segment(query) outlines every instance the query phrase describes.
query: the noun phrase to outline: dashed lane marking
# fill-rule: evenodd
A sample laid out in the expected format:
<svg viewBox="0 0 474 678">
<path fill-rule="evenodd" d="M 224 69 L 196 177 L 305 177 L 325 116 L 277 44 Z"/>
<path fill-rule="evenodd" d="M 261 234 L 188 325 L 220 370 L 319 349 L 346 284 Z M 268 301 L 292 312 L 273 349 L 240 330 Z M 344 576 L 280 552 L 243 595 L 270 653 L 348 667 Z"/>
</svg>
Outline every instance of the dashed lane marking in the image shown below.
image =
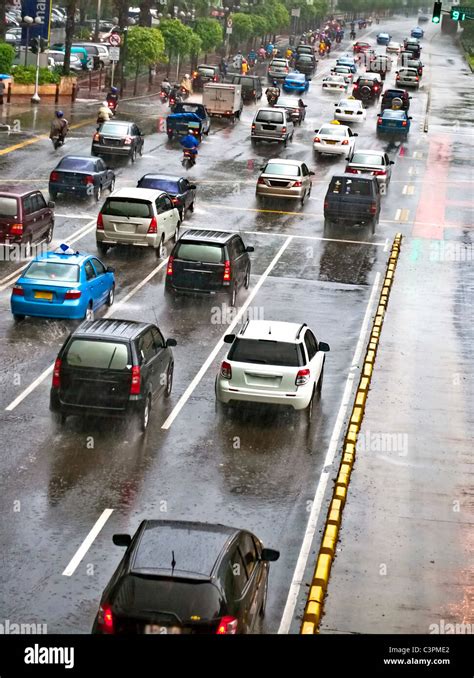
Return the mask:
<svg viewBox="0 0 474 678">
<path fill-rule="evenodd" d="M 114 509 L 104 509 L 101 515 L 94 525 L 85 539 L 65 569 L 62 574 L 65 576 L 72 576 L 97 536 L 105 524 L 112 513 Z"/>
</svg>

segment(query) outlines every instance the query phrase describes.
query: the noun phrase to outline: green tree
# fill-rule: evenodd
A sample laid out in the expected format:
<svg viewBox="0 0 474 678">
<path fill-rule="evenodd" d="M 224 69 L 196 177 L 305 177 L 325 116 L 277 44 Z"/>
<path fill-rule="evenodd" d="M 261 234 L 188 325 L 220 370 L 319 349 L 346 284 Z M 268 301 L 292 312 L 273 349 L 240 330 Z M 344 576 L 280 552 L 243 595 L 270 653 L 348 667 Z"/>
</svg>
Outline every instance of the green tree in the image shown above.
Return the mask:
<svg viewBox="0 0 474 678">
<path fill-rule="evenodd" d="M 1 20 L 0 23 L 0 40 L 4 40 L 6 31 L 6 25 L 5 21 Z M 6 11 L 6 0 L 0 0 L 0 17 L 5 17 Z"/>
<path fill-rule="evenodd" d="M 160 30 L 164 38 L 165 44 L 165 50 L 168 57 L 168 76 L 170 69 L 172 57 L 182 57 L 190 52 L 193 45 L 193 33 L 192 29 L 186 26 L 180 21 L 176 19 L 167 19 L 160 22 Z"/>
<path fill-rule="evenodd" d="M 197 67 L 197 63 L 199 56 L 199 54 L 202 50 L 202 41 L 200 37 L 196 32 L 192 32 L 190 39 L 189 48 L 189 52 L 191 59 L 191 70 L 193 70 Z"/>
<path fill-rule="evenodd" d="M 263 16 L 255 14 L 250 16 L 252 24 L 252 33 L 253 37 L 258 38 L 263 38 L 267 33 L 269 31 L 269 27 L 267 19 Z"/>
<path fill-rule="evenodd" d="M 135 69 L 135 80 L 134 95 L 136 94 L 138 77 L 141 66 L 151 66 L 162 60 L 165 54 L 165 45 L 163 37 L 159 29 L 136 26 L 128 29 L 127 50 L 126 59 Z"/>
<path fill-rule="evenodd" d="M 242 13 L 236 13 L 232 15 L 233 24 L 232 27 L 232 33 L 230 36 L 232 44 L 235 45 L 246 42 L 253 35 L 253 27 L 251 18 L 249 15 Z"/>
<path fill-rule="evenodd" d="M 214 51 L 223 43 L 223 31 L 222 26 L 216 19 L 210 19 L 204 18 L 197 21 L 195 29 L 195 33 L 201 40 L 202 44 L 201 49 L 207 56 L 207 53 Z"/>
<path fill-rule="evenodd" d="M 4 43 L 0 43 L 0 73 L 6 74 L 10 74 L 15 56 L 15 49 L 11 45 Z"/>
<path fill-rule="evenodd" d="M 75 27 L 75 16 L 77 5 L 77 0 L 67 0 L 66 5 L 66 15 L 65 38 L 65 54 L 64 58 L 63 71 L 65 75 L 69 75 L 70 69 L 70 59 L 71 49 Z"/>
</svg>

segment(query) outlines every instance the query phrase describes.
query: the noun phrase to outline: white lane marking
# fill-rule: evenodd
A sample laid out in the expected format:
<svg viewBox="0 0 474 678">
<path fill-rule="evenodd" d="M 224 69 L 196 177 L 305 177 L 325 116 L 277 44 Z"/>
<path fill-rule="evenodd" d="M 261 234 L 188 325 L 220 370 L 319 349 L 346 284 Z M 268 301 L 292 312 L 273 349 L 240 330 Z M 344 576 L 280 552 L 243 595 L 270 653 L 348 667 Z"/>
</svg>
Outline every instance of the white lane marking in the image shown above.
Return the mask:
<svg viewBox="0 0 474 678">
<path fill-rule="evenodd" d="M 65 569 L 62 574 L 65 576 L 72 576 L 97 536 L 114 510 L 112 509 L 104 509 L 101 515 L 94 525 L 85 539 Z"/>
<path fill-rule="evenodd" d="M 55 217 L 58 217 L 68 219 L 90 219 L 88 220 L 94 219 L 94 220 L 98 217 L 91 215 L 70 214 L 61 214 L 55 213 Z"/>
<path fill-rule="evenodd" d="M 405 195 L 407 194 L 408 186 L 409 185 L 404 185 L 402 190 L 402 194 Z"/>
<path fill-rule="evenodd" d="M 318 521 L 326 489 L 329 479 L 336 469 L 332 468 L 342 428 L 345 420 L 348 407 L 350 403 L 352 389 L 366 337 L 374 301 L 379 285 L 381 275 L 378 271 L 375 277 L 354 355 L 347 379 L 341 403 L 325 459 L 323 468 L 329 470 L 323 470 L 317 486 L 309 519 L 290 587 L 287 600 L 278 631 L 279 634 L 285 634 L 289 632 L 303 579 Z"/>
<path fill-rule="evenodd" d="M 5 409 L 7 411 L 12 411 L 33 391 L 44 381 L 53 370 L 54 364 L 52 364 L 39 375 L 39 377 L 14 399 Z M 125 303 L 132 297 L 152 278 L 167 264 L 168 259 L 166 259 L 156 267 L 121 300 L 117 301 L 111 309 L 104 314 L 104 317 L 109 317 L 111 313 Z"/>
<path fill-rule="evenodd" d="M 385 242 L 384 248 L 383 250 L 384 252 L 388 251 L 389 245 L 389 239 L 387 238 Z"/>
<path fill-rule="evenodd" d="M 423 157 L 423 153 L 420 151 L 414 151 L 413 154 L 413 159 L 422 159 Z"/>
<path fill-rule="evenodd" d="M 394 221 L 400 221 L 401 211 L 401 209 L 400 208 L 396 210 L 396 212 L 395 216 Z"/>
<path fill-rule="evenodd" d="M 259 279 L 251 293 L 243 305 L 233 321 L 224 332 L 212 351 L 198 372 L 189 385 L 164 423 L 161 428 L 167 430 L 172 424 L 211 364 L 224 344 L 223 339 L 225 335 L 230 334 L 241 318 L 274 267 L 292 240 L 292 236 L 289 236 L 284 243 Z"/>
<path fill-rule="evenodd" d="M 412 166 L 411 165 L 408 169 L 408 175 L 412 176 L 414 173 L 414 167 Z"/>
</svg>

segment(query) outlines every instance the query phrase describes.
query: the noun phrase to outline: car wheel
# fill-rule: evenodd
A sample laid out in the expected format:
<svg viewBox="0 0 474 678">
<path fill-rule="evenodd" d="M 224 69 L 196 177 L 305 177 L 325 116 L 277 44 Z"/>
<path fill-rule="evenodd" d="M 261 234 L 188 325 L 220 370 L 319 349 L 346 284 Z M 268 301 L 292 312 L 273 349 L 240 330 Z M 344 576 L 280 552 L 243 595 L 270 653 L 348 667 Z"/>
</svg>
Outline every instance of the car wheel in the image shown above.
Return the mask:
<svg viewBox="0 0 474 678">
<path fill-rule="evenodd" d="M 46 238 L 45 239 L 47 244 L 51 243 L 51 242 L 53 238 L 53 232 L 54 228 L 53 225 L 51 225 L 46 234 Z"/>
<path fill-rule="evenodd" d="M 135 146 L 130 153 L 130 158 L 132 163 L 135 163 L 136 159 L 137 152 Z"/>
<path fill-rule="evenodd" d="M 247 289 L 249 288 L 250 282 L 250 264 L 247 269 L 244 281 L 244 288 Z"/>
<path fill-rule="evenodd" d="M 265 615 L 266 607 L 268 592 L 268 571 L 265 582 L 263 597 L 261 606 L 259 611 L 259 615 L 262 619 Z"/>
<path fill-rule="evenodd" d="M 310 423 L 312 419 L 313 415 L 314 403 L 315 389 L 313 386 L 313 390 L 311 398 L 307 407 L 306 410 L 307 419 L 308 423 Z"/>
<path fill-rule="evenodd" d="M 188 209 L 190 212 L 194 212 L 194 201 L 189 205 Z"/>
<path fill-rule="evenodd" d="M 107 302 L 106 302 L 108 306 L 112 306 L 114 302 L 115 296 L 115 287 L 114 285 L 110 288 L 109 293 L 107 298 Z"/>
<path fill-rule="evenodd" d="M 19 322 L 24 320 L 26 316 L 21 314 L 13 314 L 13 317 L 15 322 Z"/>
<path fill-rule="evenodd" d="M 86 310 L 85 317 L 84 315 L 85 320 L 92 321 L 94 320 L 94 311 L 93 307 L 92 302 L 90 302 Z"/>
<path fill-rule="evenodd" d="M 112 193 L 115 189 L 115 176 L 111 181 L 109 188 L 110 193 Z"/>
<path fill-rule="evenodd" d="M 144 144 L 143 143 L 140 145 L 139 152 L 140 157 L 144 156 L 143 155 L 143 148 Z"/>
<path fill-rule="evenodd" d="M 175 243 L 179 240 L 180 232 L 181 221 L 178 221 L 176 225 L 176 227 L 173 238 L 173 242 Z"/>
<path fill-rule="evenodd" d="M 53 190 L 51 190 L 49 191 L 49 195 L 51 199 L 52 200 L 56 200 L 58 195 L 57 191 Z"/>
<path fill-rule="evenodd" d="M 304 192 L 301 198 L 300 203 L 301 201 L 301 206 L 304 206 L 306 200 L 307 194 L 308 193 Z"/>
<path fill-rule="evenodd" d="M 102 188 L 100 183 L 94 191 L 94 197 L 97 203 L 98 202 L 99 202 L 101 198 L 102 194 Z"/>
<path fill-rule="evenodd" d="M 62 413 L 54 413 L 53 418 L 56 424 L 61 425 L 61 426 L 65 424 L 67 417 L 68 416 Z"/>
<path fill-rule="evenodd" d="M 140 415 L 140 428 L 142 432 L 145 432 L 147 428 L 149 423 L 149 419 L 151 408 L 151 399 L 150 395 L 148 395 L 145 402 L 143 409 Z"/>
<path fill-rule="evenodd" d="M 287 147 L 288 141 L 288 135 L 283 141 L 284 148 L 285 147 Z"/>
<path fill-rule="evenodd" d="M 160 241 L 159 246 L 156 248 L 155 253 L 157 258 L 164 258 L 165 255 L 166 257 L 166 251 L 164 243 L 164 234 L 163 234 Z"/>
<path fill-rule="evenodd" d="M 233 284 L 231 289 L 229 293 L 229 304 L 231 307 L 235 307 L 237 294 L 237 289 L 235 284 Z"/>
<path fill-rule="evenodd" d="M 105 256 L 109 248 L 110 247 L 106 244 L 98 241 L 96 242 L 96 246 L 98 250 L 101 254 Z"/>
<path fill-rule="evenodd" d="M 320 396 L 322 388 L 324 376 L 324 362 L 323 365 L 320 375 L 317 385 L 317 387 L 316 389 L 319 396 Z"/>
<path fill-rule="evenodd" d="M 376 218 L 373 218 L 370 223 L 371 233 L 372 235 L 375 234 L 375 230 L 376 228 L 377 222 Z"/>
<path fill-rule="evenodd" d="M 166 397 L 167 398 L 171 395 L 173 380 L 174 366 L 175 365 L 171 362 L 168 367 L 166 378 L 165 398 Z"/>
</svg>

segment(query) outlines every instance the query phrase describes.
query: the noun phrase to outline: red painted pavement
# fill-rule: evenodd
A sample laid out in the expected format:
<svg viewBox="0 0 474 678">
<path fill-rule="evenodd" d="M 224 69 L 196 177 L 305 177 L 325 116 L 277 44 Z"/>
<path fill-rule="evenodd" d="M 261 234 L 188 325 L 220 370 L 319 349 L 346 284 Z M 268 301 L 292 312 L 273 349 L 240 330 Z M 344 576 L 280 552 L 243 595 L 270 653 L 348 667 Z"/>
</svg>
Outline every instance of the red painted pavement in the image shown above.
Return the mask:
<svg viewBox="0 0 474 678">
<path fill-rule="evenodd" d="M 420 198 L 414 221 L 413 236 L 434 239 L 443 239 L 445 224 L 445 209 L 447 205 L 447 181 L 452 154 L 451 150 L 452 144 L 451 135 L 435 135 L 430 139 L 426 169 L 421 186 Z"/>
</svg>

